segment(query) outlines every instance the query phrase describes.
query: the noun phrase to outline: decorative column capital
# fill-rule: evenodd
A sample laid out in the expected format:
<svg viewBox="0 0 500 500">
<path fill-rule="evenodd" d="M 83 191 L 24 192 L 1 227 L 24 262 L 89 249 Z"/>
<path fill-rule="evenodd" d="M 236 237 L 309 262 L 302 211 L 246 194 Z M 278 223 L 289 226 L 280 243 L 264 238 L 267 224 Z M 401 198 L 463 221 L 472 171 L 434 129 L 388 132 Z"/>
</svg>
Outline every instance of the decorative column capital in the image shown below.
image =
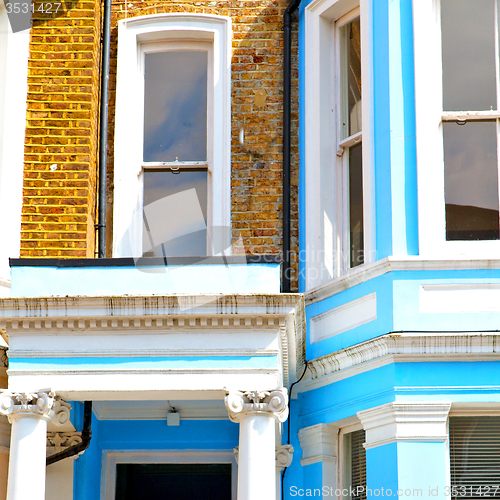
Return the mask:
<svg viewBox="0 0 500 500">
<path fill-rule="evenodd" d="M 292 445 L 287 444 L 277 447 L 276 452 L 276 466 L 277 470 L 281 471 L 282 469 L 291 465 L 293 459 L 293 455 L 294 449 Z"/>
<path fill-rule="evenodd" d="M 7 416 L 10 422 L 18 417 L 29 416 L 35 416 L 45 420 L 50 420 L 54 414 L 53 408 L 55 400 L 55 393 L 49 389 L 46 389 L 31 393 L 25 392 L 16 393 L 5 390 L 0 393 L 0 414 Z"/>
<path fill-rule="evenodd" d="M 271 391 L 256 391 L 238 392 L 240 391 L 229 392 L 225 399 L 225 404 L 228 411 L 230 420 L 238 423 L 244 418 L 253 414 L 265 414 L 273 417 L 280 422 L 284 422 L 288 416 L 288 397 L 286 388 L 281 388 Z"/>
<path fill-rule="evenodd" d="M 415 402 L 393 402 L 356 413 L 366 432 L 366 442 L 364 446 L 367 449 L 395 442 L 406 441 L 446 441 L 448 437 L 446 424 L 451 406 L 451 402 L 429 401 L 419 401 Z"/>
</svg>

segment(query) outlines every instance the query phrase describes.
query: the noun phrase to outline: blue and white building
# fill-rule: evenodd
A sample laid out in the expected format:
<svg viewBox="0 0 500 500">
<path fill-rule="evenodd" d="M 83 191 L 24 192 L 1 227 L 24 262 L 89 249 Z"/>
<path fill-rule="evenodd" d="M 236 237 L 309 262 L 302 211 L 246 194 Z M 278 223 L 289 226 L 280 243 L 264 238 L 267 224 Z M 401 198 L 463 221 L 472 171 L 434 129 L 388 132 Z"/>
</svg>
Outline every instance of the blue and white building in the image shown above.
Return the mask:
<svg viewBox="0 0 500 500">
<path fill-rule="evenodd" d="M 125 258 L 73 261 L 11 260 L 11 297 L 0 301 L 0 324 L 8 350 L 8 391 L 3 392 L 0 411 L 9 418 L 0 429 L 4 449 L 10 446 L 8 500 L 43 499 L 46 476 L 46 499 L 118 500 L 165 491 L 165 497 L 252 500 L 304 497 L 348 499 L 387 498 L 500 498 L 500 232 L 499 228 L 500 0 L 304 0 L 294 5 L 298 14 L 300 103 L 300 293 L 280 293 L 280 261 L 268 256 L 170 260 L 170 264 Z M 89 447 L 80 455 L 45 466 L 45 456 L 87 440 L 92 430 Z"/>
</svg>

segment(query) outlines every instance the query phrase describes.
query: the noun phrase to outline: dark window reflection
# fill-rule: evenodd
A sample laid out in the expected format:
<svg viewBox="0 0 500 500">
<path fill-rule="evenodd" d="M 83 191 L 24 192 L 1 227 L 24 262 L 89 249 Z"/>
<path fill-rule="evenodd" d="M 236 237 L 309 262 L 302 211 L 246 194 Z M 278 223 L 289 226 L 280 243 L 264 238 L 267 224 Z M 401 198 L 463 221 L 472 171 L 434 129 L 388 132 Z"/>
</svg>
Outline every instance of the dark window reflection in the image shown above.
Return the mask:
<svg viewBox="0 0 500 500">
<path fill-rule="evenodd" d="M 362 104 L 361 99 L 361 56 L 360 33 L 360 19 L 358 18 L 348 25 L 348 47 L 349 61 L 348 66 L 349 70 L 348 77 L 348 100 L 349 122 L 349 135 L 352 135 L 362 130 L 361 125 L 361 108 Z"/>
<path fill-rule="evenodd" d="M 449 122 L 443 124 L 445 173 L 446 233 L 446 240 L 499 240 L 499 213 L 498 190 L 497 153 L 496 122 L 469 122 L 464 125 Z"/>
<path fill-rule="evenodd" d="M 159 162 L 182 161 L 207 161 L 207 51 L 168 51 L 145 54 L 144 144 L 143 152 L 144 162 Z"/>
<path fill-rule="evenodd" d="M 349 218 L 350 240 L 350 267 L 354 267 L 364 262 L 363 242 L 363 198 L 362 175 L 362 145 L 359 143 L 349 149 Z"/>
<path fill-rule="evenodd" d="M 497 109 L 496 94 L 495 45 L 495 27 L 494 0 L 441 0 L 443 77 L 443 107 L 444 111 L 477 110 L 484 110 Z"/>
<path fill-rule="evenodd" d="M 185 170 L 175 174 L 170 171 L 144 171 L 144 212 L 143 241 L 143 255 L 159 257 L 180 256 L 207 256 L 207 170 Z"/>
</svg>

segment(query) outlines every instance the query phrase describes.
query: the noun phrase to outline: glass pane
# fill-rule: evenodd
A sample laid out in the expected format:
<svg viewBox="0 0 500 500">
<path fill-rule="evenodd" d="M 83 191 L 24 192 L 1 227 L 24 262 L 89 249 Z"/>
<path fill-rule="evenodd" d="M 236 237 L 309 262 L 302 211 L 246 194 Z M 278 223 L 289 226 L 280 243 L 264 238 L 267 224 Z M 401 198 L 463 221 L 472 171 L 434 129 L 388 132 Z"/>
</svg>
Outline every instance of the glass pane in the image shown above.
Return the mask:
<svg viewBox="0 0 500 500">
<path fill-rule="evenodd" d="M 343 128 L 342 139 L 351 136 L 362 130 L 361 125 L 361 108 L 362 104 L 361 97 L 361 56 L 360 33 L 360 19 L 358 18 L 341 28 L 341 35 L 343 42 L 343 47 L 344 55 L 342 63 L 342 74 L 341 76 L 343 88 Z"/>
<path fill-rule="evenodd" d="M 362 176 L 362 145 L 359 143 L 349 149 L 349 215 L 350 245 L 350 267 L 354 267 L 364 262 L 363 235 L 363 199 Z"/>
<path fill-rule="evenodd" d="M 443 109 L 451 111 L 464 110 L 484 110 L 497 109 L 496 87 L 495 50 L 495 27 L 494 0 L 441 0 L 443 70 Z"/>
<path fill-rule="evenodd" d="M 145 162 L 194 161 L 206 161 L 207 157 L 207 51 L 169 51 L 146 54 L 145 59 L 144 139 L 143 154 Z"/>
<path fill-rule="evenodd" d="M 446 240 L 499 240 L 499 218 L 496 122 L 469 122 L 464 125 L 448 122 L 443 124 L 445 173 L 446 233 Z"/>
<path fill-rule="evenodd" d="M 207 171 L 185 170 L 175 174 L 170 171 L 144 171 L 144 205 L 143 256 L 205 256 L 207 252 Z"/>
</svg>

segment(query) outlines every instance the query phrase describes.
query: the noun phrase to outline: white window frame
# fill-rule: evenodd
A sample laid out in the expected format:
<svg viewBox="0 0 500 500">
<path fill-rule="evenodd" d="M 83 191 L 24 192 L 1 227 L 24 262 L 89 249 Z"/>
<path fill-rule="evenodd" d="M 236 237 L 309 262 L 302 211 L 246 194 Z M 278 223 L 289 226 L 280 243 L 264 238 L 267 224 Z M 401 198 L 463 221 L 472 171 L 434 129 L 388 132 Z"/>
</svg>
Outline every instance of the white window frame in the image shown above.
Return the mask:
<svg viewBox="0 0 500 500">
<path fill-rule="evenodd" d="M 149 463 L 154 464 L 177 463 L 227 463 L 231 464 L 231 480 L 232 500 L 236 500 L 237 496 L 237 476 L 238 466 L 233 451 L 219 450 L 188 450 L 178 451 L 162 450 L 158 451 L 146 450 L 129 451 L 105 450 L 103 453 L 103 460 L 101 484 L 101 500 L 115 500 L 116 480 L 116 467 L 118 463 L 140 463 L 145 464 Z"/>
<path fill-rule="evenodd" d="M 143 123 L 144 89 L 143 54 L 150 51 L 179 48 L 186 49 L 209 46 L 209 78 L 207 124 L 207 167 L 209 172 L 208 195 L 208 226 L 230 227 L 230 103 L 231 21 L 229 17 L 195 14 L 162 14 L 121 20 L 118 27 L 118 48 L 115 129 L 113 239 L 113 257 L 138 257 L 142 255 L 143 224 L 142 220 L 143 186 Z M 225 230 L 223 236 L 229 240 L 221 242 L 223 248 L 230 249 L 230 237 Z M 181 168 L 195 167 L 197 165 L 179 162 Z M 168 166 L 158 164 L 157 169 Z"/>
<path fill-rule="evenodd" d="M 343 169 L 342 146 L 348 147 L 352 145 L 340 141 L 340 131 L 338 126 L 340 109 L 340 92 L 338 44 L 335 33 L 335 22 L 353 11 L 353 17 L 360 16 L 362 57 L 361 64 L 362 79 L 363 189 L 364 265 L 375 261 L 375 228 L 373 140 L 372 57 L 372 19 L 371 2 L 367 0 L 315 0 L 305 8 L 305 166 L 306 218 L 306 254 L 305 284 L 307 291 L 361 267 L 349 268 L 348 227 L 348 204 L 346 198 L 346 180 L 339 174 Z"/>
<path fill-rule="evenodd" d="M 26 30 L 15 33 L 12 32 L 4 2 L 0 2 L 0 213 L 1 225 L 0 238 L 2 242 L 0 246 L 0 297 L 10 297 L 10 275 L 9 258 L 20 257 L 20 243 L 24 162 L 24 144 L 26 124 L 27 98 L 28 84 L 27 85 L 29 52 L 30 30 Z"/>
<path fill-rule="evenodd" d="M 462 115 L 469 120 L 500 117 L 500 111 L 473 112 L 466 116 L 462 113 L 451 112 L 443 113 L 442 94 L 442 56 L 440 0 L 418 0 L 413 3 L 415 87 L 416 127 L 419 233 L 419 255 L 429 258 L 496 258 L 500 249 L 500 240 L 490 241 L 446 241 L 445 195 L 444 176 L 444 158 L 442 121 L 455 121 L 458 115 Z"/>
</svg>

